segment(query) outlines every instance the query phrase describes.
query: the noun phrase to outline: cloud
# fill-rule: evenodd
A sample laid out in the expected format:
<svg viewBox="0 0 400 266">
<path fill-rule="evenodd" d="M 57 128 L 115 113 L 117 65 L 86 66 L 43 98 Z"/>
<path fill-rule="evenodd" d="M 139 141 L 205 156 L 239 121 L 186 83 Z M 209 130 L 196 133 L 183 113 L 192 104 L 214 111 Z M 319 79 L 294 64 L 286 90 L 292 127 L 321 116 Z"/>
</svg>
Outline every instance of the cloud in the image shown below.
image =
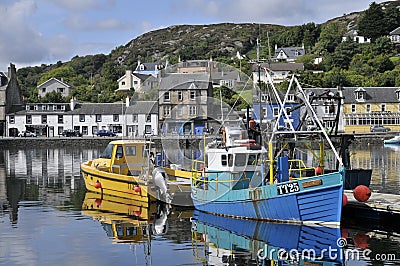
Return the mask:
<svg viewBox="0 0 400 266">
<path fill-rule="evenodd" d="M 95 21 L 91 21 L 91 20 L 79 15 L 73 15 L 64 20 L 64 24 L 66 28 L 77 31 L 90 31 L 113 30 L 119 30 L 134 29 L 134 25 L 131 23 L 122 23 L 120 20 L 112 18 L 104 19 Z"/>
<path fill-rule="evenodd" d="M 76 11 L 87 11 L 93 9 L 101 9 L 106 10 L 114 6 L 116 2 L 116 0 L 44 0 L 46 1 L 66 9 Z"/>
</svg>

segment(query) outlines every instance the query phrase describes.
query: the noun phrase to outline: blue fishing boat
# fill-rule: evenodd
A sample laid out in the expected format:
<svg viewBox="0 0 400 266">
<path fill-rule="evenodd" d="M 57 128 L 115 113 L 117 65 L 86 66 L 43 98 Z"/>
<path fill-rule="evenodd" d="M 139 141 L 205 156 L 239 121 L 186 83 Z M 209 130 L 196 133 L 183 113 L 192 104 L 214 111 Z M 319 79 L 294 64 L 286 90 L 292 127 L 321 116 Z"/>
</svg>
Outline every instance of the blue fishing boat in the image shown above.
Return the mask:
<svg viewBox="0 0 400 266">
<path fill-rule="evenodd" d="M 191 187 L 193 204 L 198 210 L 219 215 L 252 219 L 288 222 L 339 225 L 341 217 L 344 177 L 345 171 L 340 157 L 309 102 L 307 96 L 298 83 L 297 98 L 303 102 L 298 105 L 303 106 L 309 120 L 314 122 L 313 130 L 298 130 L 293 127 L 291 118 L 284 107 L 289 94 L 287 92 L 283 101 L 278 96 L 276 89 L 274 92 L 281 107 L 276 121 L 284 120 L 286 128 L 282 129 L 277 122 L 274 126 L 274 130 L 262 137 L 268 139 L 268 145 L 264 145 L 258 141 L 247 137 L 247 131 L 235 126 L 226 126 L 221 129 L 221 138 L 210 142 L 205 149 L 205 160 L 201 162 L 195 162 Z M 333 160 L 340 166 L 328 171 L 328 163 L 325 159 Z M 290 84 L 288 91 L 292 88 Z"/>
<path fill-rule="evenodd" d="M 341 237 L 341 230 L 337 227 L 313 226 L 293 224 L 273 223 L 218 216 L 201 212 L 195 211 L 192 220 L 192 243 L 194 243 L 194 247 L 201 244 L 206 256 L 200 253 L 198 248 L 196 254 L 198 259 L 207 259 L 207 265 L 219 265 L 223 262 L 230 262 L 230 264 L 253 265 L 257 261 L 261 266 L 261 261 L 274 261 L 279 263 L 270 265 L 343 265 L 344 257 L 343 247 L 347 241 Z"/>
</svg>

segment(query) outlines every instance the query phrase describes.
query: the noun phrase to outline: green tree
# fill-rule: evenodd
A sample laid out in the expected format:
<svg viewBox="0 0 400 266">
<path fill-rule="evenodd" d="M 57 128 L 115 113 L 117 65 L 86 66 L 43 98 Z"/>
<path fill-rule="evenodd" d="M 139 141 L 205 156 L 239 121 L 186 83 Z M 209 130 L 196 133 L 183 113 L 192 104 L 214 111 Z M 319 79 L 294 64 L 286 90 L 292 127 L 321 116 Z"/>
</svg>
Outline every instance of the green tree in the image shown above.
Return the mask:
<svg viewBox="0 0 400 266">
<path fill-rule="evenodd" d="M 336 47 L 335 51 L 331 55 L 331 68 L 334 67 L 338 67 L 343 69 L 347 69 L 349 66 L 352 59 L 354 55 L 360 52 L 360 50 L 358 44 L 354 42 L 350 39 L 345 40 L 347 41 L 342 42 Z"/>
<path fill-rule="evenodd" d="M 365 36 L 370 38 L 374 41 L 379 37 L 386 35 L 389 33 L 387 29 L 386 20 L 385 14 L 380 5 L 375 2 L 372 2 L 369 7 L 361 17 L 358 22 L 358 28 L 360 36 Z"/>
<path fill-rule="evenodd" d="M 64 79 L 65 82 L 69 82 L 70 79 L 76 75 L 76 74 L 73 68 L 71 67 L 65 66 L 61 66 L 63 67 L 56 68 L 47 72 L 43 73 L 40 78 L 38 82 L 37 86 L 43 83 L 52 78 L 56 78 L 60 80 L 63 79 Z"/>
<path fill-rule="evenodd" d="M 337 45 L 341 43 L 342 39 L 342 37 L 345 31 L 344 27 L 340 24 L 335 22 L 331 22 L 333 23 L 328 23 L 322 26 L 321 29 L 321 33 L 320 33 L 318 42 L 315 45 L 315 50 L 316 54 L 322 55 L 328 53 L 332 53 L 336 49 Z"/>
</svg>

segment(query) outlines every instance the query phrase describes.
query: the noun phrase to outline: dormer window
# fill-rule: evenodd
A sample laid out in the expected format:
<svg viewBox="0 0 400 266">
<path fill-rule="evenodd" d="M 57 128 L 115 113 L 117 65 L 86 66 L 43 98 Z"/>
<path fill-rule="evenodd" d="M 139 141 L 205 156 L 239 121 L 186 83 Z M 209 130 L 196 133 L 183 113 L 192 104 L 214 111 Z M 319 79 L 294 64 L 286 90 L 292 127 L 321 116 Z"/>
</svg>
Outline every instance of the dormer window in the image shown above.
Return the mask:
<svg viewBox="0 0 400 266">
<path fill-rule="evenodd" d="M 357 88 L 359 89 L 355 90 L 354 94 L 356 101 L 365 101 L 366 99 L 366 91 L 362 88 Z"/>
<path fill-rule="evenodd" d="M 142 63 L 139 67 L 139 69 L 143 71 L 144 69 L 145 71 L 145 68 L 143 64 Z"/>
<path fill-rule="evenodd" d="M 290 102 L 294 102 L 295 101 L 295 97 L 294 94 L 288 94 L 288 96 L 287 101 Z"/>
</svg>

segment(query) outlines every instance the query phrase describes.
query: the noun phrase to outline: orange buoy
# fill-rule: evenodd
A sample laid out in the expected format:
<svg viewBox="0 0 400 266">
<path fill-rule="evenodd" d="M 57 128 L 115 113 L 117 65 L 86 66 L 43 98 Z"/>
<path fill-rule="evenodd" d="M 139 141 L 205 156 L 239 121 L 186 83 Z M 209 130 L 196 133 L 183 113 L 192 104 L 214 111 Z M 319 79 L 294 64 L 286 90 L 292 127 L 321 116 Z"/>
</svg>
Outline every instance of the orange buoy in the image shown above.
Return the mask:
<svg viewBox="0 0 400 266">
<path fill-rule="evenodd" d="M 100 182 L 98 181 L 96 181 L 94 185 L 95 188 L 97 189 L 102 188 L 102 186 Z"/>
<path fill-rule="evenodd" d="M 135 186 L 134 189 L 134 191 L 138 193 L 141 192 L 141 188 L 139 186 Z"/>
<path fill-rule="evenodd" d="M 322 167 L 319 165 L 315 168 L 315 175 L 321 175 L 323 171 Z"/>
<path fill-rule="evenodd" d="M 343 194 L 342 195 L 342 206 L 346 206 L 348 202 L 348 198 L 347 195 Z"/>
<path fill-rule="evenodd" d="M 371 195 L 371 191 L 370 190 L 367 186 L 363 185 L 359 185 L 353 190 L 353 194 L 355 199 L 360 202 L 364 202 L 368 200 L 369 199 Z"/>
</svg>

